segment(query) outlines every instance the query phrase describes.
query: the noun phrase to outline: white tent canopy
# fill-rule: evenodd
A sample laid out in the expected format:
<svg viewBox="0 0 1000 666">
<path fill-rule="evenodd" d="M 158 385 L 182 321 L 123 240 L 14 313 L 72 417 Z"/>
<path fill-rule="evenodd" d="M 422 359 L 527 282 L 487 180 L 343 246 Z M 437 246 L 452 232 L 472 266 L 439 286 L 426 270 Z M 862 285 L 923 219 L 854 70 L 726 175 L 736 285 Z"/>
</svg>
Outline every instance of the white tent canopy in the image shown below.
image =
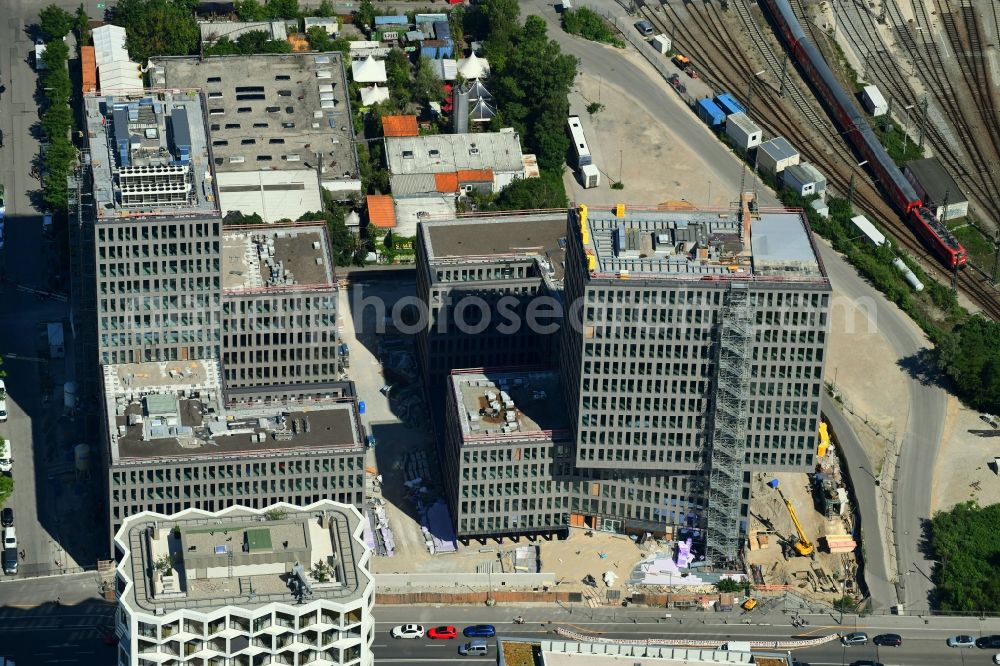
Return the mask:
<svg viewBox="0 0 1000 666">
<path fill-rule="evenodd" d="M 126 62 L 130 59 L 126 47 L 126 30 L 121 27 L 109 24 L 95 28 L 92 32 L 92 39 L 95 51 L 95 62 L 97 67 L 113 62 Z"/>
<path fill-rule="evenodd" d="M 385 83 L 387 80 L 386 69 L 384 61 L 378 61 L 372 56 L 368 56 L 366 59 L 352 62 L 352 77 L 355 82 L 362 83 Z"/>
<path fill-rule="evenodd" d="M 373 86 L 362 88 L 360 91 L 363 106 L 367 106 L 381 102 L 388 101 L 390 97 L 388 89 L 384 87 L 380 87 L 376 84 L 371 85 Z"/>
<path fill-rule="evenodd" d="M 468 80 L 481 78 L 488 75 L 490 71 L 490 67 L 487 60 L 479 57 L 473 52 L 469 57 L 459 60 L 458 65 L 458 73 L 464 78 Z"/>
</svg>

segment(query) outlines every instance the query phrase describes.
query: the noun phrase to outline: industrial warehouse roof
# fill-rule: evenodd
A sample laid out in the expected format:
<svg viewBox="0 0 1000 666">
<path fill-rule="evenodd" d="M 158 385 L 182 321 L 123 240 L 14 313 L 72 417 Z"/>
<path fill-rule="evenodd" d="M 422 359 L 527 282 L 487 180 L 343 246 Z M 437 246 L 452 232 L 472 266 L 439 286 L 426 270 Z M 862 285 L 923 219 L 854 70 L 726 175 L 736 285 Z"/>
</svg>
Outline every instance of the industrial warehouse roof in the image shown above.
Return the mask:
<svg viewBox="0 0 1000 666">
<path fill-rule="evenodd" d="M 226 406 L 223 401 L 218 363 L 212 360 L 108 365 L 102 366 L 104 395 L 112 465 L 147 461 L 151 459 L 215 457 L 239 454 L 245 456 L 266 456 L 276 451 L 304 449 L 338 452 L 357 449 L 362 446 L 361 431 L 353 400 L 303 400 L 287 403 L 279 399 L 259 404 Z M 146 400 L 152 398 L 154 408 L 166 396 L 177 399 L 176 416 L 158 414 Z"/>
<path fill-rule="evenodd" d="M 780 136 L 761 143 L 756 149 L 764 152 L 776 162 L 778 162 L 798 155 L 798 151 L 783 137 Z"/>
<path fill-rule="evenodd" d="M 391 174 L 430 173 L 452 172 L 469 169 L 491 169 L 496 173 L 514 173 L 523 174 L 524 168 L 519 137 L 515 131 L 508 131 L 465 134 L 450 134 L 400 138 L 386 138 L 387 160 Z"/>
<path fill-rule="evenodd" d="M 115 537 L 124 555 L 116 569 L 124 585 L 119 599 L 131 612 L 152 616 L 188 609 L 214 610 L 223 607 L 255 608 L 268 604 L 294 605 L 305 600 L 322 599 L 344 604 L 357 604 L 374 583 L 367 567 L 370 553 L 361 539 L 363 526 L 361 514 L 351 506 L 324 500 L 302 507 L 282 503 L 256 510 L 240 506 L 212 512 L 191 508 L 172 515 L 144 512 L 126 518 Z M 312 576 L 314 562 L 334 562 L 327 577 L 322 581 Z M 155 563 L 166 555 L 172 565 L 162 571 Z M 304 595 L 296 595 L 293 577 L 305 585 Z M 303 564 L 298 574 L 293 566 Z"/>
<path fill-rule="evenodd" d="M 299 223 L 292 225 L 254 225 L 247 227 L 223 227 L 222 259 L 223 289 L 228 293 L 255 292 L 262 290 L 314 290 L 319 287 L 330 287 L 334 285 L 333 263 L 327 228 L 322 224 Z"/>
<path fill-rule="evenodd" d="M 155 57 L 149 77 L 153 86 L 164 88 L 201 88 L 206 98 L 216 170 L 220 172 L 303 170 L 316 174 L 322 160 L 324 186 L 331 190 L 330 182 L 353 182 L 359 177 L 342 54 L 334 53 L 236 55 L 204 58 L 190 57 Z"/>
<path fill-rule="evenodd" d="M 910 162 L 906 166 L 926 193 L 928 198 L 935 204 L 943 205 L 946 195 L 949 205 L 967 202 L 967 197 L 962 191 L 958 184 L 941 164 L 935 156 Z"/>
</svg>

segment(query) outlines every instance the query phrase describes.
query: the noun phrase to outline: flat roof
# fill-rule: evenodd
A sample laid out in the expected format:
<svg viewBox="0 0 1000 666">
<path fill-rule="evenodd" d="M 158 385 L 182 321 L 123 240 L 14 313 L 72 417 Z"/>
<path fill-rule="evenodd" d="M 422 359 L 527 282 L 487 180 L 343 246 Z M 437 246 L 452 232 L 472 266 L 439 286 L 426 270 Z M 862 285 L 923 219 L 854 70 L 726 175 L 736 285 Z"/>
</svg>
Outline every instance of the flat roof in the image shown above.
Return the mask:
<svg viewBox="0 0 1000 666">
<path fill-rule="evenodd" d="M 178 215 L 195 213 L 214 215 L 218 213 L 218 198 L 213 185 L 213 167 L 208 146 L 208 134 L 204 111 L 197 90 L 180 89 L 169 92 L 146 92 L 139 95 L 85 95 L 84 100 L 89 150 L 89 165 L 93 183 L 94 212 L 98 219 L 123 217 L 133 215 Z"/>
<path fill-rule="evenodd" d="M 520 142 L 517 132 L 507 131 L 466 134 L 446 134 L 411 137 L 385 137 L 388 166 L 391 174 L 435 173 L 454 172 L 461 170 L 488 169 L 501 173 L 523 173 L 524 169 Z"/>
<path fill-rule="evenodd" d="M 354 399 L 320 398 L 286 401 L 278 399 L 261 403 L 224 405 L 218 363 L 214 360 L 104 365 L 104 396 L 112 464 L 163 458 L 191 458 L 221 456 L 263 456 L 295 450 L 325 450 L 338 453 L 362 448 L 362 437 Z"/>
<path fill-rule="evenodd" d="M 517 258 L 532 257 L 539 259 L 546 274 L 556 281 L 561 281 L 564 273 L 567 220 L 565 211 L 544 213 L 515 213 L 503 216 L 470 217 L 446 221 L 436 221 L 422 224 L 426 254 L 432 263 L 477 260 L 499 261 L 505 258 Z"/>
<path fill-rule="evenodd" d="M 748 225 L 741 224 L 737 210 L 642 210 L 619 205 L 620 211 L 582 207 L 570 211 L 572 223 L 586 225 L 583 248 L 592 277 L 616 279 L 694 277 L 716 276 L 737 279 L 760 275 L 823 278 L 821 264 L 816 253 L 805 216 L 801 211 L 783 209 L 762 211 L 748 218 Z"/>
<path fill-rule="evenodd" d="M 514 443 L 536 439 L 556 440 L 569 438 L 569 420 L 563 403 L 558 374 L 554 371 L 537 370 L 504 372 L 470 372 L 456 371 L 449 377 L 449 389 L 453 395 L 464 443 L 469 445 L 502 443 L 507 442 Z"/>
<path fill-rule="evenodd" d="M 363 599 L 373 582 L 367 567 L 370 553 L 361 540 L 362 517 L 353 507 L 325 500 L 301 508 L 283 503 L 259 510 L 237 506 L 214 513 L 191 508 L 171 516 L 145 511 L 125 519 L 115 538 L 124 555 L 117 569 L 127 585 L 119 599 L 131 609 L 151 614 L 226 606 L 253 608 L 276 603 L 293 605 L 321 598 L 348 605 Z M 317 562 L 327 565 L 324 577 L 317 575 Z M 165 558 L 171 563 L 163 568 L 156 566 Z"/>
<path fill-rule="evenodd" d="M 154 87 L 203 89 L 205 95 L 216 167 L 220 172 L 267 170 L 317 170 L 322 159 L 323 179 L 358 179 L 359 171 L 355 149 L 348 90 L 341 53 L 271 54 L 221 56 L 202 59 L 195 57 L 156 57 L 149 77 Z"/>
<path fill-rule="evenodd" d="M 260 225 L 236 227 L 224 226 L 222 236 L 222 258 L 223 290 L 233 293 L 264 290 L 311 290 L 317 287 L 332 287 L 334 283 L 333 265 L 327 228 L 320 224 L 298 224 L 294 225 Z"/>
<path fill-rule="evenodd" d="M 907 167 L 933 203 L 940 205 L 944 203 L 945 196 L 947 195 L 949 204 L 957 204 L 967 202 L 967 197 L 960 187 L 935 156 L 923 159 L 908 162 Z"/>
<path fill-rule="evenodd" d="M 773 160 L 778 161 L 797 156 L 798 152 L 785 138 L 779 136 L 763 142 L 758 146 L 758 150 L 762 150 L 770 156 Z"/>
</svg>

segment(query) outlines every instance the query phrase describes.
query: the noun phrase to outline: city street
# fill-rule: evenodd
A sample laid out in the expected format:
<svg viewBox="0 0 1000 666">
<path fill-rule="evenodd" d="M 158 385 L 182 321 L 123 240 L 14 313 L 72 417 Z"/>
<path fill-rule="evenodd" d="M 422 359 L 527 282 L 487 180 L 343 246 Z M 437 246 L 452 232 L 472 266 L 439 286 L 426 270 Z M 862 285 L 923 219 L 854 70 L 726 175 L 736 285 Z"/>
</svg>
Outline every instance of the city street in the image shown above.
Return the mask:
<svg viewBox="0 0 1000 666">
<path fill-rule="evenodd" d="M 10 419 L 0 427 L 0 434 L 12 441 L 14 495 L 6 504 L 14 509 L 20 553 L 19 576 L 47 574 L 96 564 L 96 524 L 91 483 L 75 474 L 73 466 L 74 423 L 62 418 L 62 390 L 69 358 L 50 359 L 45 334 L 46 322 L 62 322 L 68 344 L 71 336 L 70 309 L 66 301 L 68 269 L 56 243 L 42 238 L 42 214 L 36 207 L 39 182 L 30 176 L 32 161 L 39 153 L 38 107 L 35 99 L 37 75 L 26 59 L 34 44 L 27 30 L 35 21 L 42 4 L 16 0 L 0 8 L 0 83 L 6 88 L 0 99 L 0 129 L 4 134 L 4 147 L 0 149 L 0 179 L 6 190 L 6 245 L 0 252 L 0 310 L 9 314 L 0 328 L 0 353 L 4 355 Z"/>
</svg>

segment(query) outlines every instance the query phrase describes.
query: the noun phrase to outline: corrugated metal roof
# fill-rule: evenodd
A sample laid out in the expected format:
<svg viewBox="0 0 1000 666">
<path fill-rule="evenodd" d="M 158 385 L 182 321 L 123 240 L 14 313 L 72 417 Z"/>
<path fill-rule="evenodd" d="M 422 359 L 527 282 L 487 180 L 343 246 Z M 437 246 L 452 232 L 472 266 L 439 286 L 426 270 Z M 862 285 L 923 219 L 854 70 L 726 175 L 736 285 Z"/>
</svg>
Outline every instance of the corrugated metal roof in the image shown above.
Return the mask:
<svg viewBox="0 0 1000 666">
<path fill-rule="evenodd" d="M 391 176 L 390 183 L 392 193 L 394 197 L 406 197 L 421 194 L 431 193 L 437 191 L 435 174 L 401 174 Z"/>
<path fill-rule="evenodd" d="M 383 133 L 385 137 L 411 137 L 420 135 L 416 115 L 391 115 L 382 117 Z"/>
<path fill-rule="evenodd" d="M 728 115 L 726 120 L 727 124 L 732 123 L 749 135 L 755 133 L 761 132 L 761 128 L 748 117 L 745 113 L 739 112 Z"/>
<path fill-rule="evenodd" d="M 385 229 L 391 229 L 396 226 L 395 213 L 393 198 L 387 195 L 367 195 L 367 204 L 370 224 L 377 227 Z"/>
<path fill-rule="evenodd" d="M 418 173 L 446 173 L 466 169 L 491 169 L 496 173 L 523 173 L 522 153 L 518 135 L 512 131 L 506 131 L 469 134 L 430 135 L 417 137 L 386 138 L 387 160 L 391 174 Z"/>
<path fill-rule="evenodd" d="M 778 162 L 798 155 L 798 151 L 783 137 L 780 136 L 761 143 L 757 149 L 763 151 L 776 162 Z"/>
</svg>

